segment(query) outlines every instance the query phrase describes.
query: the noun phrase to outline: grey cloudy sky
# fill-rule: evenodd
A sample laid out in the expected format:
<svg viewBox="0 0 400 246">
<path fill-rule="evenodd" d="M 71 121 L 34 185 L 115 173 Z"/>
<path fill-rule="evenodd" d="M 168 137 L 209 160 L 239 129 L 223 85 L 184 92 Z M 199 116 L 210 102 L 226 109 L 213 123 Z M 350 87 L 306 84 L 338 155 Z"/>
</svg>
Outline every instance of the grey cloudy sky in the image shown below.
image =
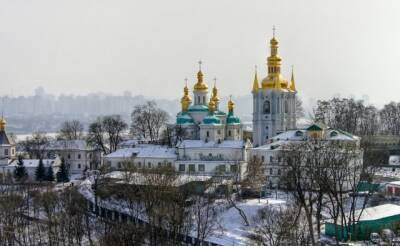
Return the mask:
<svg viewBox="0 0 400 246">
<path fill-rule="evenodd" d="M 280 43 L 280 53 L 283 58 L 283 73 L 289 78 L 290 66 L 294 65 L 298 89 L 304 97 L 325 98 L 335 95 L 369 96 L 371 102 L 381 104 L 391 100 L 399 100 L 400 82 L 399 60 L 400 56 L 400 1 L 337 0 L 333 1 L 310 0 L 294 1 L 283 0 L 275 1 L 189 0 L 147 1 L 117 0 L 0 0 L 0 94 L 31 94 L 35 87 L 42 86 L 48 91 L 55 94 L 64 93 L 86 94 L 92 92 L 111 92 L 117 94 L 127 90 L 150 97 L 175 98 L 180 97 L 185 76 L 193 85 L 198 61 L 201 57 L 207 82 L 211 84 L 213 76 L 217 76 L 222 96 L 232 94 L 238 96 L 250 93 L 255 63 L 259 66 L 259 74 L 265 76 L 265 57 L 269 53 L 267 43 L 271 37 L 273 24 L 277 26 L 277 36 Z"/>
</svg>

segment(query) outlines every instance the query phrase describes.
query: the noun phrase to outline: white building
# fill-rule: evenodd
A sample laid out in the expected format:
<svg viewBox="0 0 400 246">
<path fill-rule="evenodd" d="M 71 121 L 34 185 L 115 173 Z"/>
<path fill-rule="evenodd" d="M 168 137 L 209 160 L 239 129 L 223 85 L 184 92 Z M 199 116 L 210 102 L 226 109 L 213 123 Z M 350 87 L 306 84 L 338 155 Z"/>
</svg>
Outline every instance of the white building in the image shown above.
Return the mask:
<svg viewBox="0 0 400 246">
<path fill-rule="evenodd" d="M 242 140 L 226 140 L 221 142 L 211 141 L 206 142 L 197 140 L 185 140 L 177 144 L 177 159 L 175 163 L 176 170 L 182 173 L 230 176 L 238 174 L 242 177 L 246 171 L 247 151 L 251 146 L 250 142 L 246 142 Z"/>
<path fill-rule="evenodd" d="M 360 138 L 349 133 L 342 131 L 330 128 L 321 124 L 313 124 L 305 129 L 290 130 L 277 135 L 268 140 L 267 144 L 254 148 L 249 151 L 249 158 L 256 158 L 265 164 L 265 173 L 267 177 L 267 185 L 271 187 L 280 187 L 282 175 L 285 175 L 285 166 L 282 161 L 283 147 L 288 144 L 299 143 L 312 139 L 318 139 L 324 141 L 328 141 L 344 143 L 352 145 L 359 149 L 360 145 Z M 362 153 L 360 150 L 360 159 L 362 164 Z"/>
<path fill-rule="evenodd" d="M 39 164 L 39 159 L 23 159 L 23 163 L 26 171 L 28 175 L 28 179 L 34 181 L 36 178 L 36 171 Z M 61 162 L 59 158 L 58 157 L 54 159 L 43 159 L 43 165 L 47 172 L 47 170 L 50 166 L 51 165 L 53 169 L 54 178 L 56 179 L 56 173 L 58 172 Z M 11 163 L 2 170 L 3 173 L 7 173 L 8 175 L 12 175 L 15 169 L 18 165 L 18 160 L 13 160 Z"/>
<path fill-rule="evenodd" d="M 121 148 L 114 152 L 104 156 L 104 164 L 115 170 L 119 170 L 124 168 L 124 163 L 128 162 L 133 163 L 135 167 L 140 168 L 149 168 L 160 167 L 164 165 L 173 166 L 177 158 L 175 148 L 171 148 L 164 146 L 156 145 L 145 144 L 139 145 L 133 148 Z"/>
<path fill-rule="evenodd" d="M 68 165 L 70 174 L 81 174 L 86 169 L 97 169 L 101 165 L 102 157 L 102 152 L 99 150 L 87 145 L 85 140 L 57 140 L 50 143 L 46 148 L 47 154 L 46 152 L 47 157 L 55 157 L 57 154 L 61 159 L 63 158 L 65 162 Z"/>
</svg>

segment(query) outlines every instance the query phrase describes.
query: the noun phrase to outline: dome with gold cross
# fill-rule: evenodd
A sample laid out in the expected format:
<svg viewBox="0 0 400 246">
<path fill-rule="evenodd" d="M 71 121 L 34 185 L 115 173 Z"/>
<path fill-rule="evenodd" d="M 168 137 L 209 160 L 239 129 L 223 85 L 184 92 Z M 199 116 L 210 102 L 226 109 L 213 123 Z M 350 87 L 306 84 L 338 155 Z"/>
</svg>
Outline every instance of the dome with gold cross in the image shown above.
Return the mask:
<svg viewBox="0 0 400 246">
<path fill-rule="evenodd" d="M 186 80 L 185 78 L 186 82 L 184 89 L 184 94 L 182 98 L 181 99 L 182 112 L 187 112 L 192 101 L 191 97 L 189 95 L 189 89 L 187 85 L 187 78 Z"/>
<path fill-rule="evenodd" d="M 208 92 L 208 86 L 204 81 L 204 76 L 202 72 L 201 67 L 202 62 L 200 60 L 199 62 L 199 70 L 197 74 L 197 82 L 194 86 L 194 92 Z"/>
<path fill-rule="evenodd" d="M 268 75 L 262 80 L 261 87 L 264 89 L 275 89 L 280 90 L 285 89 L 289 89 L 289 84 L 287 80 L 285 80 L 281 74 L 281 64 L 282 60 L 280 56 L 278 54 L 279 43 L 275 37 L 275 27 L 274 29 L 274 33 L 273 37 L 270 41 L 270 55 L 267 59 Z"/>
</svg>

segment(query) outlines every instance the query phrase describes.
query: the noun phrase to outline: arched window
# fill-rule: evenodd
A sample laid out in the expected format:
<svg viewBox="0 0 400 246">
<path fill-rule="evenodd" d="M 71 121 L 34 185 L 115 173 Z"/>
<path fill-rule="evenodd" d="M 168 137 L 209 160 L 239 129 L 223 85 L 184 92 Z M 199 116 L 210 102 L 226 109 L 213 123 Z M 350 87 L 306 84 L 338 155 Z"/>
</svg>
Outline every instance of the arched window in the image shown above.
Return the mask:
<svg viewBox="0 0 400 246">
<path fill-rule="evenodd" d="M 207 103 L 206 102 L 205 96 L 203 96 L 203 104 Z"/>
<path fill-rule="evenodd" d="M 198 101 L 197 99 L 199 105 L 200 104 L 201 104 L 200 96 L 198 96 Z"/>
<path fill-rule="evenodd" d="M 231 130 L 228 131 L 228 136 L 231 136 Z"/>
<path fill-rule="evenodd" d="M 284 107 L 285 109 L 285 113 L 288 113 L 289 109 L 288 102 L 289 101 L 285 100 Z"/>
<path fill-rule="evenodd" d="M 263 110 L 264 114 L 270 114 L 270 110 L 271 112 L 270 107 L 270 102 L 271 101 L 268 100 L 264 101 Z"/>
<path fill-rule="evenodd" d="M 209 131 L 207 131 L 206 134 L 207 137 L 210 137 Z"/>
</svg>

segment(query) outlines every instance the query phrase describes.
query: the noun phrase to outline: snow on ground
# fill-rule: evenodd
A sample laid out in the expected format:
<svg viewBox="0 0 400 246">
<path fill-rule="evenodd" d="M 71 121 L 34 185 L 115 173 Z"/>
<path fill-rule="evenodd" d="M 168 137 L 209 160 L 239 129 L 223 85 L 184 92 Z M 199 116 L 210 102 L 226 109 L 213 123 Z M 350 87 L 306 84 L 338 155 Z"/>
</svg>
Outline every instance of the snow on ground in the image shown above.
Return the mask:
<svg viewBox="0 0 400 246">
<path fill-rule="evenodd" d="M 258 210 L 264 207 L 269 206 L 278 206 L 283 205 L 287 202 L 279 199 L 267 198 L 262 199 L 250 199 L 243 202 L 238 203 L 237 206 L 244 211 L 250 223 L 250 227 L 246 227 L 243 222 L 243 220 L 236 209 L 232 207 L 227 210 L 222 214 L 222 218 L 221 223 L 224 228 L 223 232 L 212 236 L 207 239 L 212 242 L 227 246 L 236 245 L 248 245 L 246 236 L 252 228 L 252 220 L 256 215 Z"/>
<path fill-rule="evenodd" d="M 277 206 L 285 205 L 287 196 L 283 193 L 280 192 L 276 195 L 281 198 L 248 199 L 237 203 L 237 206 L 244 211 L 250 223 L 250 226 L 245 226 L 242 218 L 236 209 L 232 207 L 224 211 L 221 216 L 221 224 L 223 227 L 223 231 L 217 231 L 212 235 L 205 240 L 225 246 L 238 245 L 249 245 L 246 236 L 252 229 L 251 224 L 259 209 L 268 206 Z M 110 209 L 113 209 L 117 211 L 128 213 L 133 212 L 127 208 L 128 206 L 119 200 L 109 199 L 106 201 L 102 201 L 101 205 Z M 79 192 L 94 203 L 94 197 L 92 189 L 92 181 L 88 178 L 81 182 L 79 186 Z M 138 214 L 134 215 L 139 216 L 141 220 L 146 220 L 145 216 L 141 216 Z M 191 235 L 195 235 L 194 231 Z"/>
</svg>

